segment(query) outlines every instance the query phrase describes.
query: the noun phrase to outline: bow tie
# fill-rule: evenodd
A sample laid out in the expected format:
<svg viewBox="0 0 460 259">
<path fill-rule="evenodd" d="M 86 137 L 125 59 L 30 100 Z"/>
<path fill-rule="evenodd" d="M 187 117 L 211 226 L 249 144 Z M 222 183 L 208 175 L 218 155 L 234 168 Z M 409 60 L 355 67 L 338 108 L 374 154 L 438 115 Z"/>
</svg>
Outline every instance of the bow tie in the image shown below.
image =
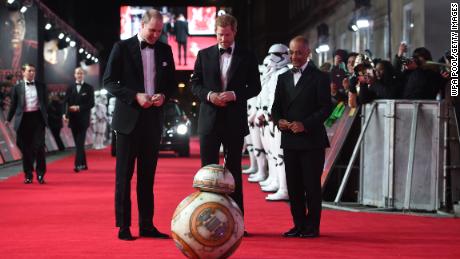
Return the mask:
<svg viewBox="0 0 460 259">
<path fill-rule="evenodd" d="M 26 85 L 34 85 L 35 84 L 33 80 L 32 82 L 26 82 Z"/>
<path fill-rule="evenodd" d="M 302 69 L 300 68 L 292 67 L 294 68 L 291 68 L 292 73 L 295 73 L 293 74 L 298 73 L 302 73 Z"/>
<path fill-rule="evenodd" d="M 80 82 L 76 82 L 77 87 L 78 86 L 81 86 L 83 84 Z"/>
<path fill-rule="evenodd" d="M 153 49 L 154 49 L 154 44 L 151 44 L 145 41 L 141 41 L 141 49 L 145 49 L 147 47 Z"/>
<path fill-rule="evenodd" d="M 220 55 L 225 54 L 223 53 L 228 53 L 230 56 L 232 52 L 232 48 L 230 47 L 226 49 L 222 48 L 219 48 L 219 51 Z"/>
</svg>

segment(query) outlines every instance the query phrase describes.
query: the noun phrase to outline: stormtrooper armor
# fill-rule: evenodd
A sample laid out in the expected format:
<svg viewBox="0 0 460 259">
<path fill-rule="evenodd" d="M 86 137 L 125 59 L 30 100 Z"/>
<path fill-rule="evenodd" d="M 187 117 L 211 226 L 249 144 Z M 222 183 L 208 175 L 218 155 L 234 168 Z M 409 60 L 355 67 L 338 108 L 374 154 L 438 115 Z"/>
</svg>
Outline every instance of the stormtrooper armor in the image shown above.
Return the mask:
<svg viewBox="0 0 460 259">
<path fill-rule="evenodd" d="M 99 92 L 101 91 L 95 91 L 95 105 L 93 109 L 94 113 L 92 117 L 93 121 L 94 143 L 94 149 L 100 149 L 104 148 L 105 136 L 108 120 L 106 103 L 107 105 L 107 97 Z"/>
<path fill-rule="evenodd" d="M 269 177 L 264 181 L 260 182 L 263 191 L 276 193 L 270 194 L 265 198 L 268 200 L 287 200 L 288 198 L 286 179 L 283 158 L 283 151 L 280 146 L 281 142 L 281 133 L 271 119 L 271 109 L 274 99 L 277 81 L 279 75 L 284 73 L 289 70 L 288 65 L 290 61 L 287 46 L 283 44 L 273 44 L 269 50 L 269 58 L 271 66 L 271 75 L 265 86 L 266 91 L 264 101 L 262 105 L 267 108 L 264 116 L 267 121 L 266 134 L 264 135 L 266 138 L 265 142 L 268 150 L 270 150 L 268 159 L 269 167 Z"/>
</svg>

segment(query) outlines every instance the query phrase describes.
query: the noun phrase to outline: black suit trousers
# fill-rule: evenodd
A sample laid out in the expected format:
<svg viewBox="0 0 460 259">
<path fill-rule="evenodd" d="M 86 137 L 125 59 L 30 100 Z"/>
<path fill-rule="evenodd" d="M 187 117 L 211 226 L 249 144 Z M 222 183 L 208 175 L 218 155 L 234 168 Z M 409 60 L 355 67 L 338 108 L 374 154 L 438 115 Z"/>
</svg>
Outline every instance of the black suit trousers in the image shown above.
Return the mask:
<svg viewBox="0 0 460 259">
<path fill-rule="evenodd" d="M 135 162 L 137 162 L 137 196 L 139 215 L 139 228 L 149 228 L 153 227 L 154 202 L 154 196 L 153 189 L 155 172 L 157 164 L 159 146 L 161 135 L 162 124 L 158 112 L 153 110 L 155 108 L 150 108 L 141 112 L 133 131 L 129 134 L 124 134 L 117 132 L 116 151 L 116 184 L 115 197 L 116 227 L 127 227 L 131 226 L 131 198 L 130 200 L 131 187 L 130 183 L 134 172 Z"/>
<path fill-rule="evenodd" d="M 65 146 L 60 136 L 60 134 L 62 127 L 54 127 L 50 126 L 50 129 L 58 147 L 58 148 L 60 151 L 65 150 Z"/>
<path fill-rule="evenodd" d="M 38 176 L 43 176 L 46 171 L 45 148 L 45 123 L 40 111 L 36 111 L 34 112 L 24 112 L 20 125 L 17 131 L 17 144 L 22 153 L 23 170 L 27 178 L 32 178 L 32 173 L 34 170 L 34 163 L 36 160 L 36 166 L 35 170 Z"/>
<path fill-rule="evenodd" d="M 224 149 L 226 167 L 231 172 L 235 182 L 235 192 L 229 195 L 238 205 L 244 215 L 242 180 L 242 169 L 241 165 L 242 157 L 242 149 L 244 141 L 244 137 L 238 132 L 233 132 L 226 130 L 225 124 L 225 116 L 224 111 L 221 111 L 217 118 L 216 124 L 214 130 L 208 134 L 200 134 L 200 143 L 201 163 L 203 167 L 210 164 L 219 164 L 219 152 L 221 144 L 223 145 Z"/>
<path fill-rule="evenodd" d="M 321 214 L 321 204 L 322 200 L 321 193 L 321 179 L 325 158 L 325 149 L 300 150 L 288 149 L 284 149 L 284 158 L 287 184 L 290 201 L 290 207 L 295 227 L 305 230 L 312 230 L 319 231 Z M 306 207 L 308 210 L 308 215 L 306 212 Z"/>
<path fill-rule="evenodd" d="M 72 126 L 71 129 L 74 141 L 75 142 L 76 152 L 74 163 L 75 167 L 76 168 L 80 166 L 87 166 L 86 156 L 85 151 L 85 144 L 87 128 L 86 127 L 82 127 Z"/>
<path fill-rule="evenodd" d="M 177 42 L 178 47 L 178 51 L 179 63 L 181 62 L 181 48 L 183 51 L 182 57 L 184 58 L 185 65 L 187 62 L 187 43 L 186 41 L 184 42 Z"/>
</svg>

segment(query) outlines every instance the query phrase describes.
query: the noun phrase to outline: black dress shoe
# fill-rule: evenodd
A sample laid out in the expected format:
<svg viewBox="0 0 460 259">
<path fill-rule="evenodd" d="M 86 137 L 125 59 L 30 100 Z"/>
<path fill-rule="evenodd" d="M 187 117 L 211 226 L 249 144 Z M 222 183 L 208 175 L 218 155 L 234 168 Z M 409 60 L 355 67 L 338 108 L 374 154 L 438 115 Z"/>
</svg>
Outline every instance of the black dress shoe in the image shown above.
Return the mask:
<svg viewBox="0 0 460 259">
<path fill-rule="evenodd" d="M 77 167 L 76 167 L 72 170 L 76 173 L 80 172 L 80 169 Z"/>
<path fill-rule="evenodd" d="M 82 165 L 80 168 L 80 170 L 88 170 L 88 167 L 86 165 Z"/>
<path fill-rule="evenodd" d="M 248 232 L 245 230 L 243 234 L 243 237 L 249 237 L 250 236 Z"/>
<path fill-rule="evenodd" d="M 297 228 L 295 227 L 286 232 L 282 234 L 285 237 L 299 237 L 301 231 Z"/>
<path fill-rule="evenodd" d="M 298 236 L 301 238 L 314 238 L 319 237 L 319 231 L 317 230 L 312 230 L 308 231 L 300 231 Z"/>
<path fill-rule="evenodd" d="M 162 233 L 159 231 L 154 227 L 150 229 L 140 229 L 139 234 L 142 237 L 149 237 L 156 238 L 167 239 L 170 237 L 166 234 Z"/>
<path fill-rule="evenodd" d="M 32 178 L 25 178 L 24 183 L 27 184 L 31 184 L 33 182 Z"/>
<path fill-rule="evenodd" d="M 44 176 L 37 176 L 37 181 L 38 179 L 39 184 L 44 184 L 45 183 L 44 178 Z"/>
<path fill-rule="evenodd" d="M 131 241 L 136 239 L 132 236 L 129 228 L 120 228 L 118 235 L 118 237 L 120 240 Z"/>
</svg>

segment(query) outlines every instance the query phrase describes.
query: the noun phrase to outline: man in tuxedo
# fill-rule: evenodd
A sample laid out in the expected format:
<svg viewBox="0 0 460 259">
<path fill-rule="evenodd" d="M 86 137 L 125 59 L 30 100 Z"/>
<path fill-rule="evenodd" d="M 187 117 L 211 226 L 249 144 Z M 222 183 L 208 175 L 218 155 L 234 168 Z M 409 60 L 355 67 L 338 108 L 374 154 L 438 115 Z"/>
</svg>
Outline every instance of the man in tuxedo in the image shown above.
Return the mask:
<svg viewBox="0 0 460 259">
<path fill-rule="evenodd" d="M 84 81 L 84 71 L 81 67 L 77 67 L 74 72 L 75 80 L 75 84 L 71 86 L 67 89 L 64 102 L 65 108 L 65 114 L 63 115 L 63 119 L 69 122 L 69 126 L 71 129 L 76 148 L 76 154 L 74 164 L 74 172 L 78 173 L 82 170 L 88 170 L 85 151 L 85 144 L 87 128 L 89 127 L 90 121 L 91 110 L 94 106 L 94 88 Z"/>
<path fill-rule="evenodd" d="M 310 50 L 307 39 L 302 36 L 297 36 L 290 41 L 289 47 L 293 69 L 282 74 L 278 78 L 272 110 L 273 120 L 282 132 L 281 145 L 284 151 L 284 158 L 288 190 L 290 201 L 291 213 L 294 223 L 294 227 L 282 235 L 286 237 L 319 237 L 321 210 L 321 179 L 325 158 L 325 148 L 329 146 L 328 138 L 323 124 L 332 110 L 331 98 L 329 88 L 330 81 L 328 75 L 318 70 L 308 58 L 310 54 Z M 307 203 L 308 213 L 307 215 L 305 203 Z"/>
<path fill-rule="evenodd" d="M 231 196 L 239 206 L 244 214 L 241 168 L 242 150 L 245 135 L 249 133 L 247 118 L 247 100 L 257 95 L 261 91 L 261 86 L 257 60 L 255 55 L 234 42 L 237 29 L 237 21 L 232 15 L 221 15 L 216 20 L 216 27 L 217 45 L 201 50 L 198 53 L 193 75 L 191 79 L 193 92 L 201 101 L 198 125 L 198 132 L 200 136 L 200 142 L 201 162 L 202 166 L 219 163 L 219 150 L 222 143 L 224 147 L 225 157 L 225 165 L 233 175 L 235 182 L 235 191 Z"/>
<path fill-rule="evenodd" d="M 34 65 L 30 64 L 26 64 L 22 66 L 23 80 L 13 88 L 11 106 L 7 118 L 7 123 L 10 123 L 14 115 L 15 116 L 14 127 L 16 131 L 17 144 L 22 153 L 23 168 L 25 175 L 24 183 L 29 184 L 33 182 L 34 163 L 36 160 L 36 166 L 35 170 L 37 175 L 37 179 L 40 184 L 45 184 L 44 177 L 46 172 L 45 149 L 45 127 L 48 120 L 47 115 L 48 93 L 45 85 L 35 81 L 36 70 Z"/>
<path fill-rule="evenodd" d="M 130 230 L 131 217 L 130 183 L 133 173 L 136 158 L 137 160 L 137 198 L 138 202 L 140 237 L 168 238 L 168 236 L 158 231 L 153 224 L 154 199 L 153 186 L 159 146 L 163 125 L 163 107 L 165 102 L 174 93 L 177 88 L 174 76 L 175 68 L 171 48 L 158 40 L 161 34 L 163 26 L 163 17 L 157 10 L 151 9 L 142 16 L 140 33 L 129 39 L 117 42 L 112 49 L 103 78 L 104 86 L 116 99 L 112 122 L 112 128 L 116 131 L 117 137 L 116 150 L 116 188 L 115 192 L 116 226 L 120 228 L 118 238 L 124 240 L 133 240 Z"/>
<path fill-rule="evenodd" d="M 174 24 L 174 32 L 178 46 L 179 65 L 181 65 L 181 57 L 185 58 L 184 59 L 184 65 L 187 65 L 187 39 L 189 35 L 188 28 L 188 23 L 185 18 L 183 14 L 180 14 Z M 181 56 L 181 49 L 183 50 L 183 54 Z"/>
</svg>

